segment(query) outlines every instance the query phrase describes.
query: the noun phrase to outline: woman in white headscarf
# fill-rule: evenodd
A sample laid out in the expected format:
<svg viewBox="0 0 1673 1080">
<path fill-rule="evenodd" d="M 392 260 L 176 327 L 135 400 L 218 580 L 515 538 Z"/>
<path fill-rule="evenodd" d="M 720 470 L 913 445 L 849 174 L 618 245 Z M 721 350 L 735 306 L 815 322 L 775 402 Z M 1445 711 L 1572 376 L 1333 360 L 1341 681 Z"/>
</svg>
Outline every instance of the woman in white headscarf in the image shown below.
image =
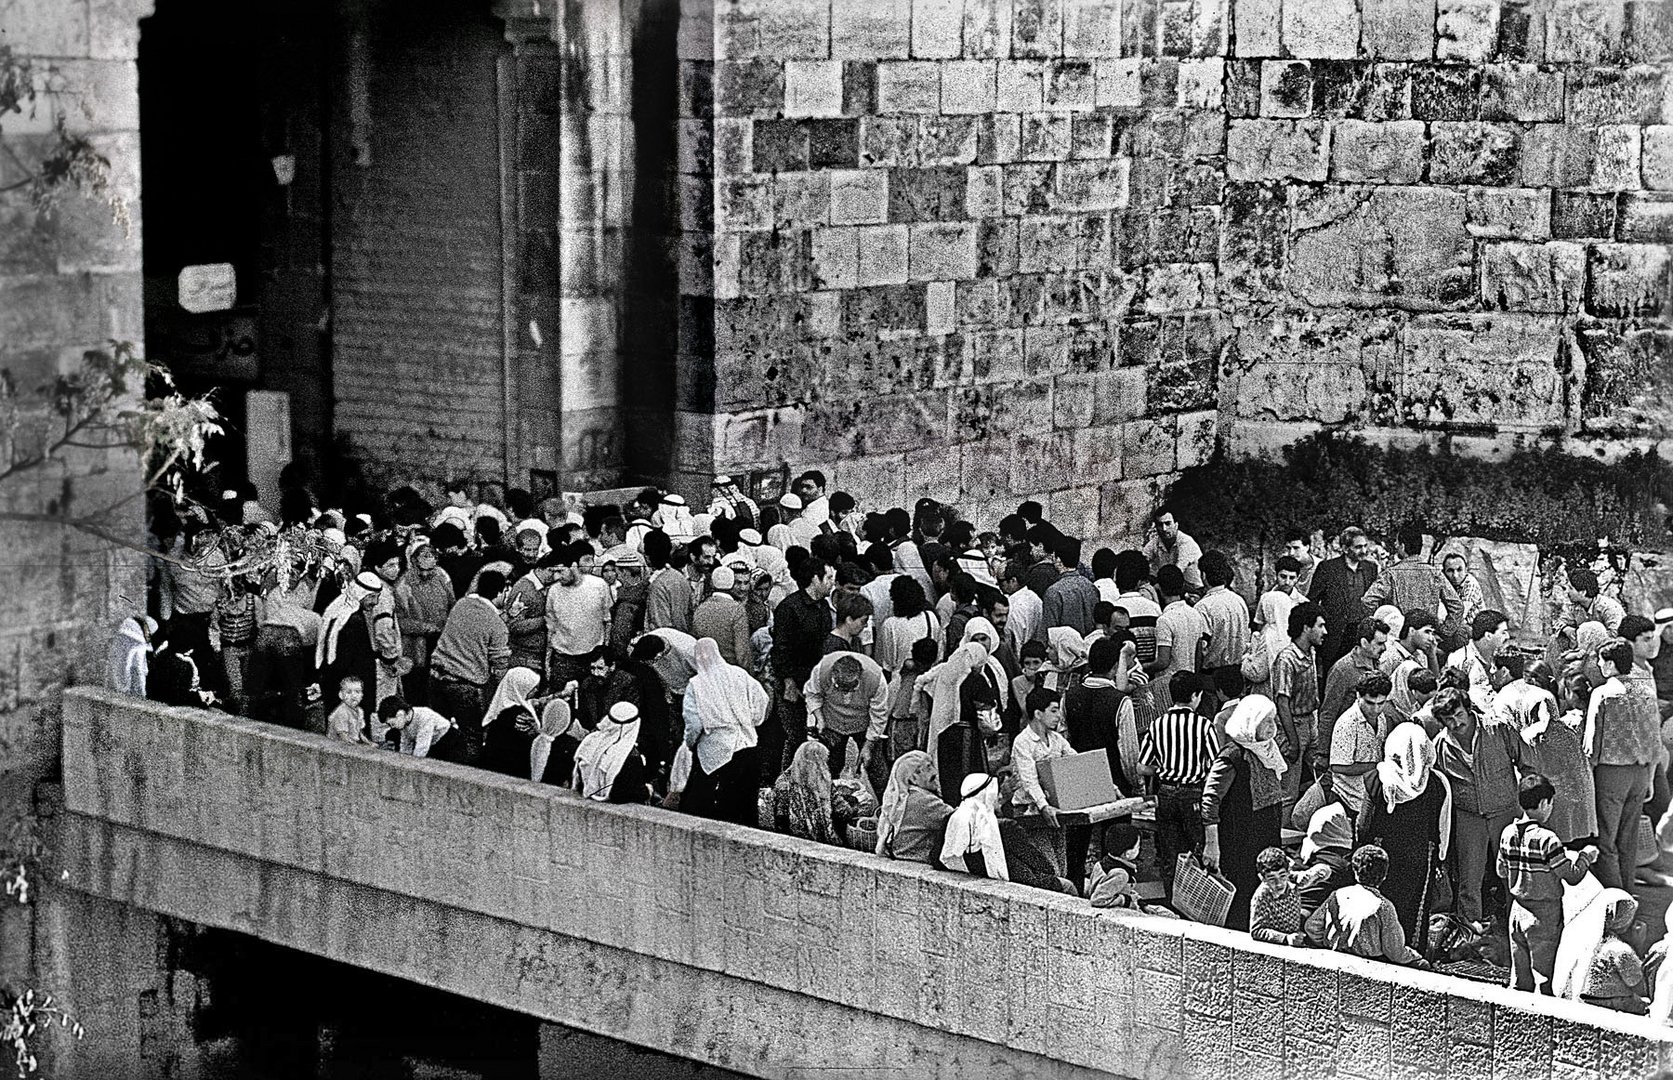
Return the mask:
<svg viewBox="0 0 1673 1080">
<path fill-rule="evenodd" d="M 158 629 L 157 621 L 148 616 L 132 616 L 123 621 L 112 640 L 109 653 L 108 674 L 109 685 L 116 691 L 143 698 L 147 695 L 146 687 L 153 637 Z"/>
<path fill-rule="evenodd" d="M 529 756 L 529 778 L 534 781 L 561 785 L 571 780 L 576 751 L 580 740 L 588 733 L 575 719 L 569 702 L 560 697 L 553 697 L 543 708 L 531 741 Z"/>
<path fill-rule="evenodd" d="M 919 677 L 919 684 L 927 687 L 931 696 L 930 720 L 925 744 L 933 755 L 938 782 L 944 801 L 951 803 L 957 795 L 958 778 L 976 772 L 986 773 L 986 737 L 999 731 L 1005 673 L 992 658 L 990 650 L 998 635 L 985 619 L 972 619 L 970 623 L 987 627 L 988 635 L 967 633 L 965 641 L 944 661 Z"/>
<path fill-rule="evenodd" d="M 1277 711 L 1274 702 L 1262 695 L 1244 696 L 1233 709 L 1227 723 L 1228 744 L 1219 751 L 1205 781 L 1201 812 L 1205 827 L 1205 856 L 1237 887 L 1228 916 L 1227 928 L 1247 930 L 1250 901 L 1260 881 L 1255 859 L 1263 849 L 1281 844 L 1282 778 L 1287 766 L 1276 743 Z"/>
<path fill-rule="evenodd" d="M 1273 661 L 1290 643 L 1287 630 L 1289 615 L 1294 601 L 1285 593 L 1273 590 L 1262 595 L 1258 602 L 1255 616 L 1259 631 L 1251 637 L 1249 648 L 1241 663 L 1241 669 L 1245 679 L 1247 693 L 1268 696 Z"/>
<path fill-rule="evenodd" d="M 984 773 L 971 773 L 964 778 L 960 787 L 960 804 L 948 818 L 939 861 L 946 869 L 999 880 L 1010 880 L 996 813 L 1000 797 L 1000 787 L 997 777 Z"/>
<path fill-rule="evenodd" d="M 363 571 L 345 585 L 342 592 L 326 609 L 315 651 L 315 668 L 324 699 L 328 702 L 335 701 L 340 680 L 350 676 L 358 677 L 368 692 L 374 692 L 377 685 L 377 657 L 371 631 L 372 612 L 384 588 L 383 580 L 371 571 Z"/>
<path fill-rule="evenodd" d="M 685 811 L 709 818 L 747 825 L 758 823 L 757 729 L 766 718 L 770 702 L 763 687 L 742 668 L 725 663 L 713 638 L 698 639 L 693 651 L 696 673 L 685 688 L 684 705 L 685 743 L 692 751 L 695 762 L 680 805 Z"/>
<path fill-rule="evenodd" d="M 1594 890 L 1586 886 L 1596 880 L 1589 877 L 1579 887 L 1565 892 L 1564 904 L 1566 920 L 1555 965 L 1554 994 L 1605 1008 L 1642 1015 L 1646 1010 L 1643 964 L 1626 939 L 1638 912 L 1638 901 L 1625 890 L 1609 887 Z M 1579 904 L 1571 909 L 1571 899 Z"/>
<path fill-rule="evenodd" d="M 1407 721 L 1394 727 L 1385 743 L 1383 760 L 1367 778 L 1365 796 L 1359 819 L 1358 843 L 1381 845 L 1389 856 L 1389 867 L 1382 892 L 1394 905 L 1410 947 L 1422 954 L 1427 949 L 1427 932 L 1431 906 L 1431 887 L 1435 873 L 1443 868 L 1449 850 L 1453 817 L 1450 786 L 1445 776 L 1435 768 L 1436 750 L 1421 725 Z"/>
<path fill-rule="evenodd" d="M 934 764 L 929 754 L 921 750 L 910 750 L 896 760 L 880 803 L 877 828 L 876 854 L 903 860 L 933 862 L 940 848 L 947 820 L 953 809 L 940 796 L 936 783 Z"/>
<path fill-rule="evenodd" d="M 775 830 L 785 834 L 826 844 L 841 844 L 842 837 L 833 813 L 833 786 L 830 771 L 830 752 L 828 746 L 817 739 L 808 739 L 798 747 L 789 766 L 773 784 L 773 814 Z"/>
<path fill-rule="evenodd" d="M 629 702 L 616 702 L 598 728 L 583 739 L 575 754 L 574 789 L 586 799 L 621 804 L 646 802 L 650 794 L 649 770 L 643 753 L 639 746 L 640 724 L 638 708 Z"/>
<path fill-rule="evenodd" d="M 540 719 L 543 702 L 532 698 L 540 682 L 540 674 L 529 667 L 513 667 L 503 677 L 483 714 L 484 750 L 481 767 L 510 776 L 525 776 L 531 761 L 531 747 Z"/>
<path fill-rule="evenodd" d="M 1084 674 L 1085 666 L 1089 653 L 1089 646 L 1084 637 L 1072 627 L 1058 626 L 1047 629 L 1048 662 L 1040 668 L 1038 685 L 1062 694 Z"/>
</svg>

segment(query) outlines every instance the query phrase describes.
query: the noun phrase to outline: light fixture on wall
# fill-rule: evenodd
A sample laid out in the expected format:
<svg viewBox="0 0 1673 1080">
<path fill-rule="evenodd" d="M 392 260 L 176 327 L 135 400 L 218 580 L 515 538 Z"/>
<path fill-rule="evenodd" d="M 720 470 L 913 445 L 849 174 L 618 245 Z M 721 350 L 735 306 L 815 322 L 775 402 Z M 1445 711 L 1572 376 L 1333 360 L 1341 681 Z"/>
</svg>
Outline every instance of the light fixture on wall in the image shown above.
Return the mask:
<svg viewBox="0 0 1673 1080">
<path fill-rule="evenodd" d="M 287 187 L 294 181 L 296 169 L 296 159 L 294 154 L 279 154 L 270 159 L 277 183 L 281 186 Z"/>
</svg>

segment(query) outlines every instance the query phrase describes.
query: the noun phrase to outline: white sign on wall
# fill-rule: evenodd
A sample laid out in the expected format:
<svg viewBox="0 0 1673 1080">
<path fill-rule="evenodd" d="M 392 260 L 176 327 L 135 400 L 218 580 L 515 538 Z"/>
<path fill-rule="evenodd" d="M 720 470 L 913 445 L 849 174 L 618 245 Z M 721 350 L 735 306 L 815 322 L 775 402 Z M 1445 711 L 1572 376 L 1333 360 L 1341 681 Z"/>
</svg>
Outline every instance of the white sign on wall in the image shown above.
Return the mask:
<svg viewBox="0 0 1673 1080">
<path fill-rule="evenodd" d="M 187 311 L 196 314 L 227 310 L 233 307 L 236 299 L 236 278 L 234 266 L 229 263 L 189 265 L 181 270 L 178 280 L 178 298 L 180 306 Z"/>
</svg>

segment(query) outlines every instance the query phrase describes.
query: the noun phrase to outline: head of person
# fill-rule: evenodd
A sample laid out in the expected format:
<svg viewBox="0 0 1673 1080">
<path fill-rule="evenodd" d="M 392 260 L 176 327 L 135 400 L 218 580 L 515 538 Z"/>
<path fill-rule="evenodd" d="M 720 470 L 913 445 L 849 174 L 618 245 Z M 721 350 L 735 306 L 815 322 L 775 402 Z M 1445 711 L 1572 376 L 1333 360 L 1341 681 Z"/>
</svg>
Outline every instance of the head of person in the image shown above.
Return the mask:
<svg viewBox="0 0 1673 1080">
<path fill-rule="evenodd" d="M 1467 575 L 1467 560 L 1461 553 L 1453 552 L 1446 555 L 1442 561 L 1443 576 L 1457 589 L 1462 589 Z"/>
<path fill-rule="evenodd" d="M 1380 659 L 1387 645 L 1390 630 L 1386 623 L 1374 617 L 1368 617 L 1360 620 L 1356 629 L 1357 646 L 1362 658 L 1374 662 Z"/>
<path fill-rule="evenodd" d="M 1150 578 L 1150 569 L 1148 559 L 1142 552 L 1135 549 L 1126 549 L 1116 554 L 1117 563 L 1114 576 L 1117 587 L 1123 594 L 1138 591 Z"/>
<path fill-rule="evenodd" d="M 1035 640 L 1031 640 L 1024 643 L 1021 650 L 1019 661 L 1023 674 L 1031 679 L 1035 678 L 1037 674 L 1048 658 L 1049 653 L 1046 642 Z"/>
<path fill-rule="evenodd" d="M 449 505 L 454 507 L 467 509 L 472 506 L 471 491 L 473 486 L 468 479 L 456 478 L 446 484 L 444 493 Z"/>
<path fill-rule="evenodd" d="M 835 586 L 835 570 L 823 560 L 811 555 L 791 567 L 792 577 L 799 589 L 815 600 L 822 601 L 829 596 Z"/>
<path fill-rule="evenodd" d="M 1216 692 L 1222 700 L 1227 702 L 1243 698 L 1247 688 L 1246 681 L 1238 664 L 1221 667 L 1214 672 L 1213 683 Z"/>
<path fill-rule="evenodd" d="M 1601 669 L 1605 675 L 1624 679 L 1632 670 L 1635 659 L 1632 643 L 1620 638 L 1614 638 L 1604 645 L 1599 655 Z"/>
<path fill-rule="evenodd" d="M 948 590 L 958 607 L 974 604 L 977 600 L 979 584 L 973 575 L 961 570 L 954 573 L 948 580 Z"/>
<path fill-rule="evenodd" d="M 708 583 L 712 591 L 712 596 L 732 596 L 737 586 L 738 574 L 728 566 L 718 566 L 708 574 Z"/>
<path fill-rule="evenodd" d="M 1283 847 L 1271 846 L 1261 850 L 1256 856 L 1255 865 L 1260 881 L 1271 889 L 1286 889 L 1290 884 L 1290 859 Z"/>
<path fill-rule="evenodd" d="M 1026 500 L 1018 504 L 1016 514 L 1030 525 L 1039 524 L 1044 520 L 1044 509 L 1041 503 L 1036 500 Z"/>
<path fill-rule="evenodd" d="M 474 592 L 485 599 L 492 601 L 498 598 L 504 591 L 506 584 L 505 575 L 496 570 L 484 570 L 477 578 Z"/>
<path fill-rule="evenodd" d="M 404 558 L 398 544 L 392 541 L 383 541 L 373 544 L 368 548 L 365 565 L 386 583 L 392 583 L 398 579 L 404 567 Z"/>
<path fill-rule="evenodd" d="M 1527 661 L 1521 654 L 1508 650 L 1496 656 L 1494 660 L 1495 672 L 1494 682 L 1496 686 L 1506 685 L 1511 682 L 1523 679 L 1526 671 Z"/>
<path fill-rule="evenodd" d="M 533 572 L 539 581 L 545 585 L 549 585 L 558 579 L 564 568 L 566 555 L 564 549 L 560 547 L 549 551 L 538 559 L 534 565 Z M 609 566 L 614 567 L 611 562 Z"/>
<path fill-rule="evenodd" d="M 1028 692 L 1024 703 L 1029 722 L 1047 731 L 1060 731 L 1064 724 L 1059 696 L 1056 691 L 1042 687 L 1036 687 Z"/>
<path fill-rule="evenodd" d="M 377 605 L 386 586 L 380 575 L 367 571 L 363 571 L 355 577 L 355 583 L 360 589 L 360 597 L 358 603 L 361 610 L 368 613 Z"/>
<path fill-rule="evenodd" d="M 1543 658 L 1537 658 L 1525 663 L 1521 677 L 1527 684 L 1555 695 L 1557 688 L 1557 676 L 1554 666 Z"/>
<path fill-rule="evenodd" d="M 978 583 L 978 606 L 981 612 L 994 626 L 996 630 L 1003 634 L 1008 624 L 1010 606 L 1005 594 L 997 589 Z"/>
<path fill-rule="evenodd" d="M 1200 702 L 1204 687 L 1203 679 L 1194 671 L 1184 670 L 1175 672 L 1169 682 L 1169 695 L 1173 705 L 1177 708 L 1184 707 L 1195 709 Z"/>
<path fill-rule="evenodd" d="M 351 675 L 340 679 L 338 687 L 338 697 L 340 702 L 350 708 L 358 708 L 363 700 L 364 692 L 364 683 L 360 677 Z"/>
<path fill-rule="evenodd" d="M 839 595 L 835 603 L 835 609 L 838 628 L 850 636 L 860 634 L 873 615 L 874 607 L 869 598 L 859 594 L 844 593 Z"/>
<path fill-rule="evenodd" d="M 484 514 L 475 521 L 475 532 L 478 544 L 481 548 L 491 548 L 496 547 L 500 544 L 502 537 L 502 529 L 499 521 L 494 517 Z"/>
<path fill-rule="evenodd" d="M 1157 535 L 1164 545 L 1171 545 L 1175 543 L 1180 531 L 1180 524 L 1176 514 L 1171 507 L 1164 507 L 1153 514 L 1153 526 Z"/>
<path fill-rule="evenodd" d="M 1414 709 L 1423 707 L 1434 697 L 1438 688 L 1438 681 L 1433 672 L 1425 668 L 1420 668 L 1409 675 L 1407 679 L 1407 687 Z"/>
<path fill-rule="evenodd" d="M 834 564 L 837 569 L 837 580 L 836 591 L 838 595 L 845 594 L 858 595 L 863 587 L 871 581 L 873 576 L 867 568 L 859 563 L 851 561 L 842 561 Z"/>
<path fill-rule="evenodd" d="M 1109 824 L 1106 828 L 1104 838 L 1104 855 L 1108 858 L 1130 861 L 1137 857 L 1141 846 L 1141 835 L 1138 829 L 1127 821 L 1117 821 Z"/>
<path fill-rule="evenodd" d="M 1155 584 L 1159 596 L 1166 601 L 1175 601 L 1183 599 L 1186 594 L 1186 584 L 1183 571 L 1177 566 L 1170 564 L 1160 566 L 1155 575 Z"/>
<path fill-rule="evenodd" d="M 1310 538 L 1306 530 L 1292 529 L 1285 533 L 1284 542 L 1284 553 L 1297 562 L 1298 571 L 1310 555 Z"/>
<path fill-rule="evenodd" d="M 822 471 L 816 470 L 808 470 L 799 476 L 795 484 L 795 491 L 805 505 L 823 496 L 826 485 L 826 478 Z"/>
<path fill-rule="evenodd" d="M 828 501 L 829 507 L 833 517 L 840 519 L 854 512 L 857 508 L 857 503 L 853 495 L 845 491 L 836 491 L 831 494 Z"/>
<path fill-rule="evenodd" d="M 1093 554 L 1091 564 L 1094 580 L 1114 579 L 1116 564 L 1116 553 L 1111 547 L 1100 547 Z"/>
<path fill-rule="evenodd" d="M 1422 554 L 1424 539 L 1424 528 L 1419 524 L 1412 522 L 1401 527 L 1397 533 L 1397 542 L 1401 554 L 1407 557 L 1416 557 Z"/>
<path fill-rule="evenodd" d="M 1315 648 L 1325 640 L 1326 634 L 1325 616 L 1321 606 L 1309 601 L 1294 606 L 1289 614 L 1287 631 L 1292 641 L 1307 649 Z"/>
<path fill-rule="evenodd" d="M 909 536 L 912 530 L 912 516 L 905 508 L 896 506 L 886 511 L 884 517 L 888 537 L 890 542 L 901 540 Z"/>
<path fill-rule="evenodd" d="M 1404 612 L 1400 639 L 1405 648 L 1411 653 L 1430 652 L 1435 648 L 1437 619 L 1434 612 L 1413 610 Z"/>
<path fill-rule="evenodd" d="M 427 576 L 436 571 L 438 564 L 438 557 L 434 544 L 426 541 L 418 544 L 413 550 L 411 556 L 412 564 L 422 576 Z"/>
<path fill-rule="evenodd" d="M 399 695 L 389 695 L 379 702 L 377 709 L 378 717 L 383 724 L 397 731 L 403 730 L 410 722 L 413 715 L 410 705 Z"/>
<path fill-rule="evenodd" d="M 856 656 L 844 654 L 834 661 L 829 672 L 831 687 L 836 694 L 845 696 L 852 695 L 859 690 L 863 675 L 863 666 Z"/>
<path fill-rule="evenodd" d="M 894 615 L 903 618 L 915 618 L 926 612 L 928 605 L 921 584 L 910 575 L 902 574 L 893 579 L 889 585 L 889 594 Z"/>
<path fill-rule="evenodd" d="M 1222 551 L 1212 549 L 1204 553 L 1199 560 L 1199 569 L 1206 587 L 1228 587 L 1235 581 L 1235 570 L 1229 557 Z"/>
<path fill-rule="evenodd" d="M 587 554 L 591 554 L 591 547 L 584 542 L 578 542 L 571 544 L 564 544 L 552 551 L 554 578 L 559 586 L 572 587 L 581 583 L 582 571 L 580 565 L 582 549 L 586 549 Z"/>
<path fill-rule="evenodd" d="M 660 571 L 670 565 L 673 553 L 673 543 L 668 534 L 659 529 L 650 529 L 644 533 L 641 543 L 642 553 L 652 571 Z"/>
<path fill-rule="evenodd" d="M 1025 587 L 1024 573 L 1026 568 L 1021 560 L 1013 559 L 1006 561 L 996 576 L 1000 590 L 1008 596 L 1010 596 Z"/>
<path fill-rule="evenodd" d="M 875 575 L 880 576 L 894 573 L 893 554 L 884 543 L 874 542 L 867 545 L 862 553 L 863 564 L 867 566 Z"/>
<path fill-rule="evenodd" d="M 987 679 L 979 678 L 966 678 L 961 686 L 961 692 L 964 696 L 969 709 L 980 726 L 987 730 L 993 730 L 998 718 L 1000 703 L 997 693 Z"/>
<path fill-rule="evenodd" d="M 1043 522 L 1029 526 L 1026 537 L 1030 556 L 1035 562 L 1049 557 L 1058 534 L 1050 524 Z"/>
<path fill-rule="evenodd" d="M 1536 773 L 1524 775 L 1518 785 L 1518 802 L 1525 816 L 1542 824 L 1548 820 L 1552 812 L 1555 798 L 1555 787 L 1546 776 Z"/>
<path fill-rule="evenodd" d="M 1618 636 L 1631 643 L 1636 657 L 1641 661 L 1648 662 L 1657 657 L 1659 642 L 1656 626 L 1653 621 L 1645 616 L 1634 613 L 1623 616 L 1617 629 Z"/>
<path fill-rule="evenodd" d="M 1275 563 L 1275 587 L 1277 591 L 1288 593 L 1295 589 L 1299 581 L 1302 568 L 1300 561 L 1289 555 L 1279 556 Z"/>
<path fill-rule="evenodd" d="M 1121 644 L 1108 636 L 1099 638 L 1091 644 L 1088 654 L 1088 669 L 1091 674 L 1108 678 L 1115 676 L 1120 660 Z"/>
<path fill-rule="evenodd" d="M 936 665 L 940 655 L 939 648 L 934 638 L 924 637 L 914 642 L 911 648 L 911 661 L 914 671 L 920 673 L 925 672 Z"/>
<path fill-rule="evenodd" d="M 667 647 L 667 642 L 659 635 L 647 633 L 633 642 L 629 655 L 629 659 L 637 663 L 652 663 L 663 654 Z"/>
<path fill-rule="evenodd" d="M 543 543 L 540 533 L 533 529 L 520 529 L 516 535 L 516 552 L 525 563 L 532 564 L 539 556 Z"/>
<path fill-rule="evenodd" d="M 1356 881 L 1359 885 L 1371 888 L 1380 888 L 1386 879 L 1389 863 L 1389 857 L 1385 849 L 1377 845 L 1369 844 L 1356 849 L 1351 858 L 1351 865 Z"/>
<path fill-rule="evenodd" d="M 1673 608 L 1662 608 L 1655 611 L 1655 624 L 1659 632 L 1659 637 L 1661 645 L 1673 645 Z"/>
<path fill-rule="evenodd" d="M 1057 565 L 1060 570 L 1067 571 L 1073 570 L 1078 566 L 1081 549 L 1081 540 L 1066 536 L 1059 536 L 1052 547 L 1052 553 Z"/>
<path fill-rule="evenodd" d="M 1504 613 L 1492 610 L 1484 610 L 1475 614 L 1471 621 L 1471 638 L 1483 655 L 1494 655 L 1510 642 L 1510 634 L 1508 620 Z"/>
<path fill-rule="evenodd" d="M 1369 556 L 1370 540 L 1364 530 L 1356 526 L 1349 526 L 1340 532 L 1339 545 L 1343 556 L 1351 563 L 1355 563 Z"/>
<path fill-rule="evenodd" d="M 1444 687 L 1436 692 L 1435 696 L 1430 703 L 1431 715 L 1450 732 L 1460 736 L 1472 727 L 1475 717 L 1467 692 L 1453 687 Z"/>
<path fill-rule="evenodd" d="M 1601 590 L 1600 583 L 1595 573 L 1588 568 L 1580 567 L 1569 571 L 1567 578 L 1567 597 L 1572 602 L 1587 606 L 1598 596 Z"/>
<path fill-rule="evenodd" d="M 1364 676 L 1357 688 L 1357 703 L 1362 717 L 1369 722 L 1374 723 L 1381 718 L 1392 691 L 1392 681 L 1389 676 L 1379 671 Z"/>
<path fill-rule="evenodd" d="M 608 679 L 615 673 L 624 657 L 616 647 L 604 647 L 592 651 L 588 656 L 588 670 L 590 675 L 598 679 Z"/>
</svg>

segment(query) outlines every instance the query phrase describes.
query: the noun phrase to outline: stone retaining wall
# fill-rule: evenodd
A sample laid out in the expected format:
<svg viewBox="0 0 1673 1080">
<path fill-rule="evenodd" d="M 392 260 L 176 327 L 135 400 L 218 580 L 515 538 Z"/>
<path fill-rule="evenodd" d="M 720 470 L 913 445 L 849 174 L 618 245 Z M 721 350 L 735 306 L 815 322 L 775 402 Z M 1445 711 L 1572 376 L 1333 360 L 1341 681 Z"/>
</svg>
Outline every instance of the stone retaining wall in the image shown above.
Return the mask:
<svg viewBox="0 0 1673 1080">
<path fill-rule="evenodd" d="M 1350 958 L 1267 946 L 1216 928 L 1094 910 L 1081 901 L 646 808 L 592 806 L 551 789 L 446 764 L 416 761 L 214 714 L 158 707 L 99 691 L 73 690 L 65 707 L 65 886 L 303 948 L 633 1042 L 762 1076 L 806 1075 L 808 1066 L 850 1064 L 873 1076 L 927 1071 L 936 1076 L 1286 1077 L 1645 1078 L 1673 1058 L 1669 1034 L 1641 1020 Z"/>
</svg>

